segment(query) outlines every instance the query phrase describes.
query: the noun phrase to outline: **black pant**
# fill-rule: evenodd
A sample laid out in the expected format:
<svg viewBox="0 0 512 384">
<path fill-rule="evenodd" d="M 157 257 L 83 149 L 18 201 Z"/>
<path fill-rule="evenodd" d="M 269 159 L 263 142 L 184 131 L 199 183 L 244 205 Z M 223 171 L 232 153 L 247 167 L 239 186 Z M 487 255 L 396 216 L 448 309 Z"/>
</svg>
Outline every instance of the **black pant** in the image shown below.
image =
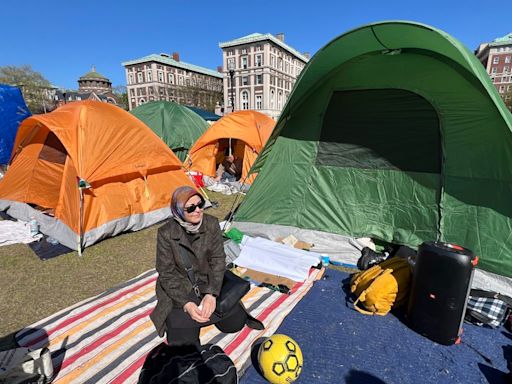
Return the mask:
<svg viewBox="0 0 512 384">
<path fill-rule="evenodd" d="M 170 346 L 175 346 L 191 344 L 199 344 L 199 340 L 200 328 L 209 325 L 214 324 L 222 333 L 234 333 L 240 331 L 246 323 L 247 319 L 247 312 L 241 303 L 238 303 L 229 313 L 222 317 L 212 314 L 209 322 L 203 323 L 197 322 L 191 318 L 189 314 L 184 312 L 182 308 L 176 308 L 172 310 L 166 318 L 167 336 L 167 341 Z"/>
</svg>

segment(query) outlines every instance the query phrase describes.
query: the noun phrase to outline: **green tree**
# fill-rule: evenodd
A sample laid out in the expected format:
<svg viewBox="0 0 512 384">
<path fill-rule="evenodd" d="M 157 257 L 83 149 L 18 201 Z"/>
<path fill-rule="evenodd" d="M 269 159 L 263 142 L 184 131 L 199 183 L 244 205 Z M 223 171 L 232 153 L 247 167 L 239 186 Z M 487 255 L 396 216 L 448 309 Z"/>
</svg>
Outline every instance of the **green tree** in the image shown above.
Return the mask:
<svg viewBox="0 0 512 384">
<path fill-rule="evenodd" d="M 23 96 L 28 107 L 33 114 L 46 112 L 49 108 L 52 102 L 50 96 L 51 84 L 43 75 L 38 72 L 33 70 L 30 65 L 18 66 L 6 66 L 0 67 L 0 83 L 2 83 L 16 86 L 20 88 L 23 94 Z"/>
<path fill-rule="evenodd" d="M 126 87 L 122 85 L 118 85 L 120 86 L 115 86 L 112 91 L 115 96 L 118 103 L 118 106 L 126 110 L 128 110 L 128 98 L 127 94 Z"/>
</svg>

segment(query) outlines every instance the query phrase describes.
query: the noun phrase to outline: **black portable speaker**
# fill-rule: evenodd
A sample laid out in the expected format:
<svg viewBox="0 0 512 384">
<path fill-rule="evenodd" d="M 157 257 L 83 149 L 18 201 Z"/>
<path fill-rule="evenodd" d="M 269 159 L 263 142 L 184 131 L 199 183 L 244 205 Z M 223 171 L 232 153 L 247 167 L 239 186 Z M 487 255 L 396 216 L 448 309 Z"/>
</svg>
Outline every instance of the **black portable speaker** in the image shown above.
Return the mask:
<svg viewBox="0 0 512 384">
<path fill-rule="evenodd" d="M 474 269 L 479 259 L 470 250 L 453 244 L 438 242 L 425 242 L 419 247 L 413 274 L 407 313 L 408 325 L 415 331 L 440 344 L 449 345 L 459 342 L 462 329 L 462 324 Z"/>
</svg>

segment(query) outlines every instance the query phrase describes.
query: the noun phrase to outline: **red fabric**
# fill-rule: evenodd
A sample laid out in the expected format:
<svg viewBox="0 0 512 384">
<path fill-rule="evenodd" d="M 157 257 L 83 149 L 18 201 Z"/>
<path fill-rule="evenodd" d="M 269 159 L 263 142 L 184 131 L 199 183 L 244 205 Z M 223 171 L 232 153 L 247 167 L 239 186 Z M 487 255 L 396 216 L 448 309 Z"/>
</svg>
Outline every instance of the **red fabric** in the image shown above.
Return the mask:
<svg viewBox="0 0 512 384">
<path fill-rule="evenodd" d="M 203 177 L 202 173 L 197 172 L 196 174 L 191 174 L 190 173 L 191 179 L 197 188 L 200 188 L 205 186 L 204 182 L 203 181 Z"/>
</svg>

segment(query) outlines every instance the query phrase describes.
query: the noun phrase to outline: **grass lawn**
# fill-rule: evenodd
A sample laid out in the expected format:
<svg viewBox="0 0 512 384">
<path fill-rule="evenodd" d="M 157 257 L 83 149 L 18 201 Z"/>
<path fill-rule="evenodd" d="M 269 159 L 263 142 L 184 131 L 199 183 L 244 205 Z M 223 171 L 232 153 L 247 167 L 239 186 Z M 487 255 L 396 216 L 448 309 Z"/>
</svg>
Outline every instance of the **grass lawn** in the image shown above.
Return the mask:
<svg viewBox="0 0 512 384">
<path fill-rule="evenodd" d="M 19 330 L 58 311 L 104 291 L 109 288 L 126 281 L 154 267 L 156 251 L 156 237 L 159 224 L 140 231 L 123 234 L 106 240 L 87 248 L 81 258 L 76 251 L 42 262 L 26 244 L 17 244 L 0 247 L 0 351 L 15 347 L 13 336 Z M 230 210 L 237 196 L 240 202 L 242 196 L 237 194 L 228 196 L 213 192 L 207 192 L 210 198 L 220 204 L 217 208 L 209 208 L 206 212 L 222 220 Z"/>
</svg>

